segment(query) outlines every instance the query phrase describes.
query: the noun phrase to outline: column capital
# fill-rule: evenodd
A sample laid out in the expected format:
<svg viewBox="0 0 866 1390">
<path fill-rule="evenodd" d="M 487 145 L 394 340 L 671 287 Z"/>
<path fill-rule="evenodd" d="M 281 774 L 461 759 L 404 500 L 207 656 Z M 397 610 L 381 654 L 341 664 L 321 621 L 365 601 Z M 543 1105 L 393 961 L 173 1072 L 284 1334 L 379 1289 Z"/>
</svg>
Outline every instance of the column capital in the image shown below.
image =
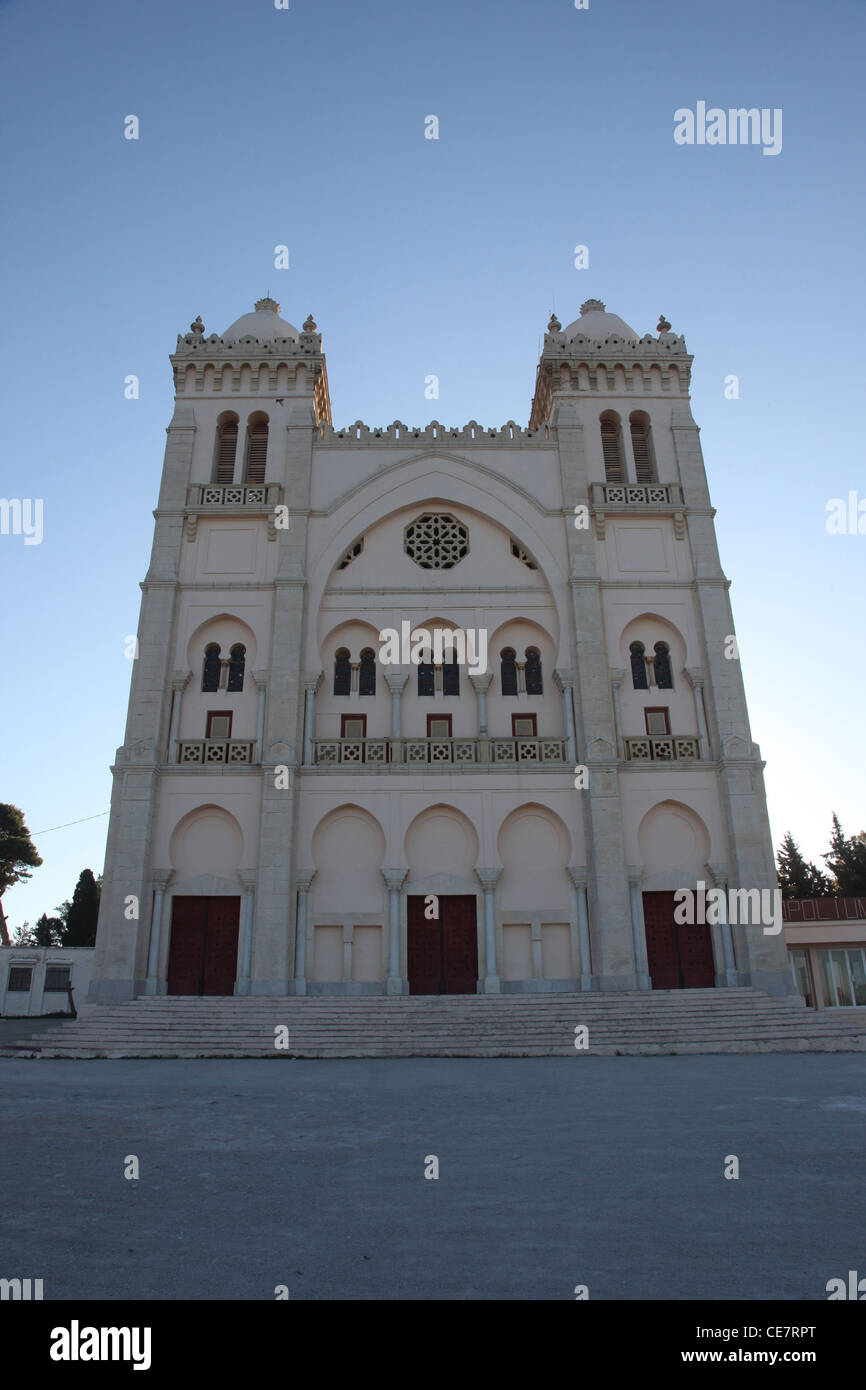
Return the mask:
<svg viewBox="0 0 866 1390">
<path fill-rule="evenodd" d="M 702 668 L 692 667 L 693 668 L 683 667 L 685 673 L 693 690 L 703 687 L 706 680 L 706 674 Z"/>
<path fill-rule="evenodd" d="M 480 883 L 485 893 L 490 892 L 494 890 L 503 871 L 503 868 L 476 868 L 474 872 Z"/>
<path fill-rule="evenodd" d="M 192 671 L 185 672 L 176 670 L 172 672 L 171 681 L 171 686 L 173 691 L 183 692 L 188 684 L 192 677 Z"/>
<path fill-rule="evenodd" d="M 312 883 L 316 876 L 317 870 L 312 871 L 300 877 L 296 878 L 295 885 L 297 891 L 305 894 L 309 892 Z"/>
<path fill-rule="evenodd" d="M 383 868 L 380 871 L 388 888 L 391 892 L 400 890 L 409 872 L 408 868 L 402 869 L 387 869 Z"/>
<path fill-rule="evenodd" d="M 256 888 L 257 883 L 257 874 L 255 870 L 251 869 L 238 869 L 237 876 L 244 889 L 248 892 Z"/>
<path fill-rule="evenodd" d="M 151 881 L 154 888 L 164 892 L 174 874 L 174 869 L 155 869 L 151 874 Z"/>
<path fill-rule="evenodd" d="M 493 672 L 486 672 L 486 673 L 475 675 L 469 675 L 469 679 L 477 694 L 481 694 L 486 693 L 493 679 Z"/>
<path fill-rule="evenodd" d="M 577 889 L 586 888 L 588 884 L 588 875 L 586 866 L 568 866 L 567 871 L 568 875 L 573 886 Z"/>
<path fill-rule="evenodd" d="M 712 863 L 707 862 L 706 867 L 710 872 L 714 881 L 714 886 L 719 887 L 727 884 L 728 878 L 728 864 L 721 862 Z"/>
<path fill-rule="evenodd" d="M 611 668 L 609 671 L 609 675 L 611 682 L 614 687 L 618 687 L 626 677 L 627 673 L 625 669 L 621 668 Z"/>
<path fill-rule="evenodd" d="M 266 688 L 269 672 L 266 668 L 261 670 L 253 671 L 252 676 L 255 683 L 259 690 Z"/>
<path fill-rule="evenodd" d="M 385 678 L 390 690 L 392 694 L 400 693 L 407 684 L 409 677 L 409 672 L 407 668 L 401 667 L 395 667 L 385 671 Z"/>
<path fill-rule="evenodd" d="M 575 683 L 574 673 L 570 669 L 556 668 L 553 673 L 554 682 L 559 690 L 563 692 L 568 689 L 572 689 Z"/>
<path fill-rule="evenodd" d="M 318 673 L 312 672 L 304 672 L 302 676 L 303 685 L 306 691 L 312 690 L 314 694 L 318 689 L 324 678 L 324 671 L 319 671 Z"/>
<path fill-rule="evenodd" d="M 630 884 L 640 884 L 643 880 L 645 870 L 643 865 L 626 865 L 626 871 L 628 880 Z"/>
</svg>

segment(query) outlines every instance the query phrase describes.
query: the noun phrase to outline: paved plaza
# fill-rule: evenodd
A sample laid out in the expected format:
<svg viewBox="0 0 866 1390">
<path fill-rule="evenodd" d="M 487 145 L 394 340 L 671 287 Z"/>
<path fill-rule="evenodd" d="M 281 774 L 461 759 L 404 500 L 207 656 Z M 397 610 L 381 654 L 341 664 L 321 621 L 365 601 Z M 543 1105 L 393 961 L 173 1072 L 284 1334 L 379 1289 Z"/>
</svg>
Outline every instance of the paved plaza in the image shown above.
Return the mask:
<svg viewBox="0 0 866 1390">
<path fill-rule="evenodd" d="M 591 1058 L 502 1059 L 118 1061 L 0 1061 L 0 1179 L 5 1196 L 0 1276 L 43 1278 L 45 1299 L 273 1299 L 276 1285 L 287 1285 L 291 1299 L 573 1299 L 575 1285 L 587 1284 L 590 1299 L 826 1299 L 826 1280 L 866 1266 L 862 1165 L 866 1130 L 866 1064 L 858 1054 Z M 739 1180 L 722 1176 L 728 1154 L 739 1157 Z M 139 1181 L 123 1177 L 129 1155 L 139 1159 Z M 429 1155 L 438 1157 L 439 1179 L 424 1177 Z"/>
</svg>

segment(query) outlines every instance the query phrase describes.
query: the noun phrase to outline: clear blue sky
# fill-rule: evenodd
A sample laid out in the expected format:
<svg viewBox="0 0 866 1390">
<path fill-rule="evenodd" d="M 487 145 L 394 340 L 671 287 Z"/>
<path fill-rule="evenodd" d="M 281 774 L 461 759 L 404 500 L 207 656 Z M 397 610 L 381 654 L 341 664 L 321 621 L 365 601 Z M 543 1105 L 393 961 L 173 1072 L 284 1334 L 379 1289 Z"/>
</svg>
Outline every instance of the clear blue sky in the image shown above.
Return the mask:
<svg viewBox="0 0 866 1390">
<path fill-rule="evenodd" d="M 849 833 L 864 827 L 864 536 L 825 533 L 826 500 L 866 489 L 863 443 L 863 68 L 866 9 L 860 0 L 594 1 L 582 12 L 569 0 L 367 0 L 293 0 L 287 12 L 264 0 L 149 0 L 143 4 L 0 1 L 4 361 L 0 495 L 45 499 L 43 544 L 1 535 L 4 731 L 0 799 L 20 805 L 34 833 L 107 810 L 112 756 L 123 737 L 130 670 L 123 637 L 135 632 L 172 398 L 168 354 L 197 313 L 218 333 L 269 290 L 295 325 L 312 311 L 323 334 L 336 423 L 527 421 L 538 345 L 553 303 L 565 324 L 587 297 L 599 297 L 643 334 L 665 313 L 695 355 L 693 409 L 701 430 L 724 567 L 729 576 L 754 733 L 765 755 L 774 841 L 789 827 L 812 857 L 825 848 L 832 807 Z M 102 868 L 107 817 L 36 837 L 45 865 L 4 899 L 12 926 L 70 897 L 81 867 Z M 783 152 L 772 158 L 756 147 L 676 146 L 673 112 L 706 104 L 783 109 Z M 424 400 L 424 377 L 440 375 L 440 401 Z M 290 246 L 290 269 L 273 269 L 274 246 Z M 140 376 L 140 400 L 124 400 L 124 377 Z M 140 140 L 122 138 L 126 115 L 140 117 Z M 589 246 L 590 269 L 574 269 L 572 248 Z M 739 376 L 740 400 L 724 399 L 724 377 Z M 423 138 L 426 115 L 439 116 L 440 140 Z"/>
</svg>

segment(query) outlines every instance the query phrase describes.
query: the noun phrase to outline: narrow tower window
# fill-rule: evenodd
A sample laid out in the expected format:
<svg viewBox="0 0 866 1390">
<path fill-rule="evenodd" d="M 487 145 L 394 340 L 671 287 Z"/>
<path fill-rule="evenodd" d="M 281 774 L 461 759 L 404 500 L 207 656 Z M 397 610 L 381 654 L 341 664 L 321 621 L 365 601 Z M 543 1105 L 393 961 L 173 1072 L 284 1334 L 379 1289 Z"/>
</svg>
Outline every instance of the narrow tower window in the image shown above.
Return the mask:
<svg viewBox="0 0 866 1390">
<path fill-rule="evenodd" d="M 633 688 L 637 690 L 648 690 L 648 679 L 645 656 L 645 648 L 643 643 L 637 641 L 630 644 L 630 658 Z"/>
<path fill-rule="evenodd" d="M 238 434 L 238 424 L 235 418 L 231 417 L 218 424 L 217 430 L 216 451 L 214 479 L 217 484 L 232 484 L 234 480 L 234 473 Z"/>
<path fill-rule="evenodd" d="M 601 423 L 601 435 L 605 472 L 605 478 L 607 483 L 621 483 L 625 481 L 625 474 L 621 432 L 619 418 L 613 414 L 602 416 Z"/>
<path fill-rule="evenodd" d="M 539 695 L 543 694 L 543 688 L 541 662 L 540 654 L 537 649 L 531 648 L 526 650 L 525 679 L 526 694 Z"/>
<path fill-rule="evenodd" d="M 264 483 L 268 441 L 268 421 L 262 417 L 254 417 L 249 426 L 245 482 L 252 484 Z"/>
<path fill-rule="evenodd" d="M 654 662 L 655 685 L 660 689 L 673 689 L 673 682 L 669 646 L 664 642 L 656 642 L 654 648 L 655 653 Z"/>
<path fill-rule="evenodd" d="M 649 421 L 643 415 L 636 415 L 631 418 L 630 427 L 636 473 L 636 482 L 642 484 L 652 483 L 655 479 L 653 463 Z"/>
<path fill-rule="evenodd" d="M 220 649 L 218 644 L 212 643 L 207 646 L 205 650 L 201 688 L 203 692 L 216 692 L 219 688 L 221 670 Z"/>
<path fill-rule="evenodd" d="M 335 653 L 334 674 L 334 696 L 349 696 L 351 687 L 351 675 L 350 654 L 348 649 L 342 648 Z"/>
<path fill-rule="evenodd" d="M 419 697 L 432 697 L 435 693 L 435 669 L 431 660 L 419 662 L 418 669 L 418 684 L 417 688 Z M 429 657 L 430 653 L 428 651 L 423 654 Z"/>
<path fill-rule="evenodd" d="M 232 692 L 243 691 L 245 664 L 245 647 L 239 644 L 231 647 L 227 686 L 227 691 Z"/>
<path fill-rule="evenodd" d="M 452 649 L 450 660 L 445 659 L 443 665 L 443 695 L 448 696 L 460 696 L 460 674 L 456 649 Z"/>
<path fill-rule="evenodd" d="M 516 696 L 518 692 L 517 683 L 516 654 L 513 648 L 504 648 L 501 653 L 501 692 L 503 696 Z"/>
<path fill-rule="evenodd" d="M 359 696 L 375 696 L 376 690 L 376 655 L 373 649 L 362 649 L 360 654 L 359 691 Z"/>
</svg>

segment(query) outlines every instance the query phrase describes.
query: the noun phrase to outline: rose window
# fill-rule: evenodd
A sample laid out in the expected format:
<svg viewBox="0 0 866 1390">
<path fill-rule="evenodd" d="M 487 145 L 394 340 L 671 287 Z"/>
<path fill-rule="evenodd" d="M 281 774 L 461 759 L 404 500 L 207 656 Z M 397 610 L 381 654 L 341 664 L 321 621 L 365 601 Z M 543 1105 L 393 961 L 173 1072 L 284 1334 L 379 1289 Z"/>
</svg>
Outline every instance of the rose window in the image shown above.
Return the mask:
<svg viewBox="0 0 866 1390">
<path fill-rule="evenodd" d="M 404 552 L 419 566 L 426 569 L 450 569 L 469 553 L 468 529 L 449 514 L 423 514 L 405 529 Z"/>
</svg>

